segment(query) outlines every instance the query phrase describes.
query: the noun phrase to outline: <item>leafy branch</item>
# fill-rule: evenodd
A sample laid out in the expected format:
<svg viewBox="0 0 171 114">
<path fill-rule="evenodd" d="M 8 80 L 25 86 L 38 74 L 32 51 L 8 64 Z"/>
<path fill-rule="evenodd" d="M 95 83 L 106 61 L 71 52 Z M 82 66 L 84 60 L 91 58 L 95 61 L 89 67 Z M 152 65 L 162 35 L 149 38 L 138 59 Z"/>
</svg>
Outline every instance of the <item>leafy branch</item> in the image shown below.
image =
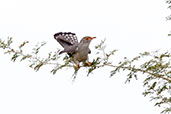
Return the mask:
<svg viewBox="0 0 171 114">
<path fill-rule="evenodd" d="M 39 52 L 40 53 L 42 47 L 46 45 L 46 43 L 44 42 L 39 43 L 35 45 L 36 46 L 32 49 L 32 53 L 25 53 L 23 49 L 29 42 L 25 41 L 20 44 L 16 50 L 12 46 L 13 40 L 10 36 L 5 42 L 0 39 L 0 48 L 4 50 L 4 54 L 7 54 L 12 55 L 11 59 L 14 63 L 18 59 L 21 61 L 27 60 L 30 64 L 29 67 L 33 68 L 35 71 L 39 71 L 41 67 L 45 66 L 46 65 L 50 65 L 54 66 L 52 70 L 50 71 L 52 74 L 56 74 L 58 70 L 69 68 L 73 69 L 73 80 L 75 80 L 78 73 L 81 68 L 83 68 L 87 70 L 87 76 L 91 74 L 97 69 L 105 67 L 111 67 L 112 69 L 110 72 L 110 77 L 112 77 L 117 73 L 125 71 L 127 74 L 126 83 L 130 82 L 133 78 L 138 79 L 138 76 L 142 76 L 146 75 L 144 80 L 143 85 L 145 89 L 143 93 L 144 96 L 149 96 L 151 100 L 151 101 L 155 101 L 155 106 L 159 106 L 159 107 L 163 106 L 165 107 L 162 113 L 170 113 L 171 107 L 171 64 L 170 62 L 171 58 L 171 54 L 167 51 L 162 53 L 158 51 L 152 52 L 147 52 L 141 53 L 137 56 L 131 59 L 124 57 L 122 61 L 118 61 L 118 64 L 113 64 L 112 60 L 115 56 L 116 51 L 118 50 L 114 50 L 107 52 L 105 50 L 106 45 L 105 44 L 105 40 L 100 42 L 97 46 L 95 46 L 96 56 L 93 60 L 91 64 L 91 66 L 89 66 L 85 63 L 80 64 L 80 69 L 75 69 L 72 58 L 70 58 L 67 54 L 63 57 L 64 56 L 59 55 L 60 50 L 58 48 L 57 50 L 53 52 L 49 52 L 45 59 L 41 57 L 40 58 Z"/>
</svg>

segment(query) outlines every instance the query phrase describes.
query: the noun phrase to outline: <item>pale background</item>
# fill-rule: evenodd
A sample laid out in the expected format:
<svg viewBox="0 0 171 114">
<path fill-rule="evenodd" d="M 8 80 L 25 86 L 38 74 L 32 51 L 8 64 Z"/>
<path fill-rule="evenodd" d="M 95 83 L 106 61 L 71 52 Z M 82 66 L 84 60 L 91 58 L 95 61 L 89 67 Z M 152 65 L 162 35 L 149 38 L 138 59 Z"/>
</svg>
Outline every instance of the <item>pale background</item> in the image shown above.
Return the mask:
<svg viewBox="0 0 171 114">
<path fill-rule="evenodd" d="M 34 45 L 38 42 L 45 41 L 47 42 L 47 46 L 42 50 L 45 54 L 50 51 L 55 51 L 56 48 L 61 48 L 57 42 L 53 39 L 53 34 L 60 31 L 75 32 L 79 39 L 88 35 L 98 37 L 91 44 L 91 49 L 106 37 L 107 50 L 119 49 L 118 55 L 121 57 L 125 56 L 132 57 L 143 51 L 152 51 L 158 49 L 170 49 L 170 45 L 171 39 L 167 35 L 170 29 L 169 26 L 170 22 L 167 22 L 165 18 L 170 13 L 164 0 L 83 0 L 0 0 L 0 38 L 5 39 L 9 36 L 14 37 L 15 44 L 19 44 L 23 41 L 27 40 Z M 121 74 L 109 79 L 109 69 L 103 69 L 96 71 L 87 78 L 84 69 L 79 74 L 77 79 L 73 84 L 70 70 L 61 70 L 55 75 L 49 73 L 51 67 L 44 67 L 38 73 L 29 68 L 27 62 L 20 63 L 22 62 L 11 63 L 9 55 L 3 55 L 2 49 L 0 52 L 0 114 L 81 114 L 160 114 L 161 109 L 153 106 L 154 104 L 148 100 L 150 99 L 142 96 L 143 89 L 142 84 L 142 78 L 129 84 L 123 84 L 127 76 Z M 93 51 L 91 57 L 93 59 Z"/>
</svg>

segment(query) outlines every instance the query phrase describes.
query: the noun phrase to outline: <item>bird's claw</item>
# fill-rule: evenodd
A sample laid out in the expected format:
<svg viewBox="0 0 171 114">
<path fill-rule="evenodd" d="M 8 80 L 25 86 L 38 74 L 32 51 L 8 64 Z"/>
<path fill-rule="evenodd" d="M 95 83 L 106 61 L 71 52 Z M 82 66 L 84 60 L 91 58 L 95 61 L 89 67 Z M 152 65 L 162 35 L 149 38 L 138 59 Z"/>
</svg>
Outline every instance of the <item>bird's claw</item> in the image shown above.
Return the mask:
<svg viewBox="0 0 171 114">
<path fill-rule="evenodd" d="M 80 68 L 78 63 L 77 65 L 76 63 L 75 68 L 77 70 Z"/>
<path fill-rule="evenodd" d="M 88 62 L 87 65 L 90 66 L 91 66 L 91 62 Z"/>
</svg>

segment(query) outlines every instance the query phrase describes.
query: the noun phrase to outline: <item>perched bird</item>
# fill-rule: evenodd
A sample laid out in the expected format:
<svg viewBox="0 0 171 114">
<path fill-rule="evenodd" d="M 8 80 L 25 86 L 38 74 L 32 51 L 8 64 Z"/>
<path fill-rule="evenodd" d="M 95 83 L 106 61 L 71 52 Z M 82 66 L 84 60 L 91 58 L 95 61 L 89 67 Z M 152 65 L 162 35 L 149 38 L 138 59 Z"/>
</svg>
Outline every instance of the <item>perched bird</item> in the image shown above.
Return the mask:
<svg viewBox="0 0 171 114">
<path fill-rule="evenodd" d="M 90 48 L 89 50 L 89 45 L 92 39 L 96 38 L 95 37 L 91 37 L 87 36 L 82 38 L 80 42 L 78 44 L 78 40 L 75 33 L 67 32 L 59 32 L 54 35 L 54 37 L 64 49 L 64 50 L 59 53 L 59 54 L 66 53 L 71 57 L 73 57 L 73 60 L 75 64 L 76 69 L 79 69 L 79 63 L 82 62 L 87 62 L 88 65 L 92 65 L 90 64 L 92 63 L 88 62 L 88 54 L 92 53 L 91 52 Z"/>
</svg>

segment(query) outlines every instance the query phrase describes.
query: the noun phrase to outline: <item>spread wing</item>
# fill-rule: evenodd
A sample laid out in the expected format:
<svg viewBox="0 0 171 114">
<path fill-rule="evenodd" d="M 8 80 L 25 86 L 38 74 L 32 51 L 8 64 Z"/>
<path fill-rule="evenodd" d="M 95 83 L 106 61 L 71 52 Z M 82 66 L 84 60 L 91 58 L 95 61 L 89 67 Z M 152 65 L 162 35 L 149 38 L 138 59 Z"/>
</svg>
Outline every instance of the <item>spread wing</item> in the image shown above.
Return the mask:
<svg viewBox="0 0 171 114">
<path fill-rule="evenodd" d="M 75 51 L 78 46 L 78 40 L 75 34 L 76 33 L 66 32 L 58 32 L 60 33 L 56 33 L 54 36 L 54 37 L 58 42 L 64 49 L 64 50 L 60 52 L 60 54 L 66 52 L 71 54 Z"/>
</svg>

